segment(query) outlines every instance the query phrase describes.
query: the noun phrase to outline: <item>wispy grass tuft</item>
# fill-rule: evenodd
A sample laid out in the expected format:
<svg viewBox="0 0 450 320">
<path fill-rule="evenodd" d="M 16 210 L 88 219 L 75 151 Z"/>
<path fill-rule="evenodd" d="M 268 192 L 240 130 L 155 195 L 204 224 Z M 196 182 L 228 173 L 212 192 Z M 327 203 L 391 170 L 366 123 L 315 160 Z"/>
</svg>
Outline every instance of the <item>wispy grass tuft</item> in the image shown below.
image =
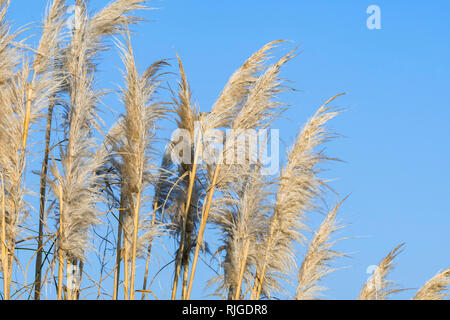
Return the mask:
<svg viewBox="0 0 450 320">
<path fill-rule="evenodd" d="M 375 269 L 374 272 L 363 287 L 361 291 L 358 300 L 384 300 L 390 295 L 402 291 L 402 289 L 396 289 L 395 283 L 387 279 L 387 277 L 392 270 L 394 265 L 394 261 L 397 256 L 401 253 L 404 244 L 400 244 L 400 245 L 394 248 L 378 265 Z"/>
<path fill-rule="evenodd" d="M 337 258 L 345 256 L 344 254 L 334 250 L 332 248 L 338 240 L 331 239 L 332 235 L 343 227 L 336 222 L 336 216 L 340 207 L 344 200 L 336 205 L 330 212 L 317 230 L 305 256 L 299 271 L 298 278 L 298 284 L 295 297 L 296 300 L 306 300 L 317 299 L 326 288 L 319 285 L 319 283 L 325 276 L 337 270 L 329 265 Z"/>
<path fill-rule="evenodd" d="M 338 95 L 327 101 L 306 124 L 297 139 L 294 145 L 288 154 L 286 166 L 281 171 L 279 178 L 277 194 L 269 229 L 261 247 L 263 252 L 260 256 L 253 294 L 253 298 L 258 298 L 262 292 L 269 297 L 273 291 L 280 287 L 275 277 L 287 276 L 295 265 L 295 255 L 293 247 L 295 242 L 301 242 L 305 239 L 303 232 L 307 229 L 304 223 L 306 211 L 313 208 L 313 200 L 322 195 L 324 183 L 317 175 L 319 171 L 318 164 L 330 159 L 316 148 L 333 138 L 324 125 L 340 113 L 327 105 L 340 95 Z"/>
</svg>

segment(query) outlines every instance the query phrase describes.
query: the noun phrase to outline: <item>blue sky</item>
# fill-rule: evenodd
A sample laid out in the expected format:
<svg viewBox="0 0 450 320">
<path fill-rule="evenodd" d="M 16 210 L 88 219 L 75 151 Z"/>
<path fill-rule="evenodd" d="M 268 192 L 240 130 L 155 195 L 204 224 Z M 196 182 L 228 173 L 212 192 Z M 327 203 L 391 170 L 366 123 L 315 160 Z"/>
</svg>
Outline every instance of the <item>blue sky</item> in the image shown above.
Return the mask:
<svg viewBox="0 0 450 320">
<path fill-rule="evenodd" d="M 450 58 L 450 2 L 442 0 L 428 1 L 364 1 L 293 1 L 193 1 L 167 0 L 152 1 L 151 5 L 160 9 L 143 12 L 142 16 L 151 20 L 133 28 L 135 35 L 133 43 L 138 63 L 142 69 L 160 58 L 171 58 L 176 72 L 175 51 L 181 55 L 195 99 L 203 112 L 208 110 L 232 73 L 251 54 L 267 42 L 278 39 L 292 40 L 277 50 L 278 56 L 298 45 L 301 54 L 287 65 L 282 74 L 299 91 L 282 96 L 292 106 L 285 119 L 275 122 L 274 127 L 279 128 L 284 148 L 290 146 L 298 130 L 323 102 L 337 93 L 347 92 L 335 105 L 347 111 L 331 122 L 331 128 L 344 136 L 327 146 L 327 152 L 345 162 L 328 164 L 325 176 L 332 180 L 331 185 L 341 197 L 351 194 L 339 213 L 342 221 L 350 225 L 341 234 L 352 238 L 339 244 L 338 248 L 352 256 L 336 264 L 345 268 L 330 275 L 323 284 L 331 289 L 326 292 L 326 298 L 352 299 L 356 297 L 368 276 L 365 269 L 375 264 L 396 245 L 405 242 L 406 246 L 391 277 L 405 288 L 418 288 L 438 271 L 450 266 L 449 243 L 450 210 L 449 206 L 450 180 L 449 150 L 450 127 Z M 46 0 L 13 0 L 8 17 L 15 26 L 41 19 Z M 100 86 L 113 89 L 121 83 L 120 62 L 116 49 L 104 54 L 98 78 Z M 366 26 L 366 8 L 373 3 L 381 8 L 381 30 L 369 30 Z M 200 262 L 197 276 L 200 282 L 211 276 L 211 271 Z M 169 287 L 162 278 L 157 289 L 163 299 L 169 295 Z M 117 110 L 121 103 L 112 95 L 105 99 L 105 104 Z M 193 291 L 193 298 L 204 298 L 208 292 L 198 285 Z M 316 213 L 311 213 L 310 224 L 316 227 L 322 217 Z M 92 0 L 92 9 L 101 7 L 109 1 Z M 413 290 L 395 296 L 399 298 L 410 298 Z M 166 277 L 170 277 L 172 270 L 169 266 Z M 330 196 L 330 204 L 337 198 Z"/>
</svg>

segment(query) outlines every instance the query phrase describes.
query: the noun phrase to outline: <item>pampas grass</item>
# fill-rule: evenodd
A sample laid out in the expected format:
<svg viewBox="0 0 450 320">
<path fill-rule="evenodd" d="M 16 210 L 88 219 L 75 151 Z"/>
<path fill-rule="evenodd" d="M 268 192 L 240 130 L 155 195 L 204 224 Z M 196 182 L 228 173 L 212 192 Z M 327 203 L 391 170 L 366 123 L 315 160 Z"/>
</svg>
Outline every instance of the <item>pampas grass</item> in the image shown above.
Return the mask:
<svg viewBox="0 0 450 320">
<path fill-rule="evenodd" d="M 259 242 L 264 235 L 272 207 L 270 202 L 273 192 L 271 187 L 260 174 L 258 167 L 245 174 L 241 172 L 241 178 L 234 181 L 231 188 L 215 199 L 211 214 L 211 222 L 219 227 L 223 236 L 223 245 L 219 247 L 218 252 L 225 251 L 225 258 L 223 265 L 223 274 L 210 280 L 210 284 L 219 283 L 217 294 L 236 300 L 240 299 L 244 296 L 241 292 L 241 287 L 250 287 L 253 279 L 252 268 L 258 259 L 260 253 Z"/>
<path fill-rule="evenodd" d="M 198 141 L 182 141 L 187 144 L 185 150 L 189 150 L 189 156 L 194 149 L 194 159 L 189 159 L 189 163 L 180 163 L 176 168 L 175 183 L 177 189 L 173 196 L 178 204 L 171 212 L 173 213 L 171 219 L 173 224 L 178 226 L 177 230 L 180 235 L 180 237 L 175 264 L 175 272 L 172 289 L 172 300 L 176 298 L 178 283 L 182 267 L 184 271 L 183 277 L 182 300 L 185 295 L 189 265 L 189 259 L 191 250 L 192 236 L 196 222 L 195 207 L 197 203 L 199 188 L 195 182 L 197 174 L 197 169 L 198 165 L 197 161 L 199 154 Z M 185 71 L 180 57 L 177 55 L 180 73 L 180 79 L 177 93 L 172 93 L 175 110 L 177 117 L 176 121 L 178 128 L 187 132 L 192 139 L 196 140 L 195 123 L 200 120 L 199 109 L 192 105 L 191 96 L 191 92 Z M 169 195 L 167 194 L 159 197 L 167 198 Z M 181 192 L 176 191 L 181 190 Z"/>
<path fill-rule="evenodd" d="M 249 90 L 246 101 L 234 119 L 231 125 L 232 132 L 227 141 L 223 151 L 220 155 L 212 176 L 202 215 L 193 261 L 190 277 L 187 298 L 189 299 L 192 288 L 200 246 L 202 245 L 204 233 L 215 190 L 218 184 L 222 184 L 226 185 L 229 178 L 234 175 L 228 173 L 221 164 L 223 160 L 228 158 L 228 154 L 233 147 L 237 136 L 245 130 L 264 128 L 283 111 L 282 108 L 283 104 L 274 100 L 274 96 L 288 89 L 282 87 L 279 75 L 281 67 L 287 62 L 294 57 L 293 51 L 283 57 L 276 63 L 270 66 L 253 84 Z"/>
<path fill-rule="evenodd" d="M 3 299 L 91 299 L 93 294 L 99 299 L 137 299 L 160 298 L 154 291 L 155 279 L 171 298 L 190 299 L 193 288 L 201 284 L 194 279 L 201 254 L 217 265 L 216 275 L 208 281 L 213 294 L 223 299 L 271 299 L 281 294 L 300 300 L 324 298 L 324 276 L 334 276 L 335 260 L 345 255 L 335 249 L 337 231 L 342 228 L 337 218 L 342 200 L 330 210 L 310 240 L 310 218 L 316 211 L 324 212 L 330 190 L 323 175 L 324 165 L 335 159 L 325 154 L 323 147 L 336 137 L 328 127 L 340 111 L 331 105 L 340 95 L 332 97 L 306 122 L 289 151 L 278 176 L 265 175 L 262 161 L 255 161 L 252 136 L 239 145 L 241 134 L 269 128 L 289 107 L 283 100 L 286 93 L 294 91 L 282 77 L 282 70 L 296 55 L 296 48 L 275 60 L 278 48 L 287 44 L 283 39 L 267 43 L 254 53 L 232 74 L 208 112 L 200 112 L 189 83 L 188 73 L 178 55 L 178 82 L 174 91 L 171 85 L 175 78 L 166 60 L 158 60 L 141 72 L 135 58 L 130 28 L 143 20 L 137 13 L 148 8 L 143 0 L 115 0 L 96 13 L 91 14 L 88 1 L 76 0 L 73 20 L 69 20 L 68 1 L 50 0 L 35 42 L 35 36 L 19 38 L 30 29 L 11 30 L 7 20 L 9 0 L 0 0 L 0 266 Z M 98 81 L 98 63 L 102 53 L 112 45 L 117 48 L 125 69 L 119 92 L 121 110 L 112 110 L 117 120 L 111 127 L 103 113 L 114 109 L 112 105 L 104 106 L 104 96 L 109 94 Z M 359 299 L 383 300 L 402 290 L 388 277 L 401 250 L 402 244 L 390 252 L 380 263 L 361 291 Z M 450 275 L 448 268 L 426 282 L 412 299 L 419 300 L 438 300 L 447 298 Z M 173 154 L 180 146 L 175 139 L 164 145 L 164 129 L 172 126 L 190 136 L 183 144 L 184 160 L 174 159 Z M 210 132 L 228 133 L 215 161 L 202 161 L 214 153 Z M 33 195 L 33 183 L 27 172 L 40 175 L 39 196 Z M 27 283 L 28 269 L 35 263 L 32 283 Z M 32 253 L 25 257 L 16 253 L 20 248 Z M 39 161 L 40 172 L 32 166 L 36 157 Z M 169 279 L 161 277 L 165 268 L 169 268 Z M 39 140 L 39 128 L 43 128 L 45 139 Z M 163 254 L 170 256 L 169 263 L 160 259 Z M 39 211 L 32 206 L 39 201 Z M 267 134 L 264 139 L 272 142 Z"/>
<path fill-rule="evenodd" d="M 440 272 L 424 284 L 424 285 L 416 294 L 413 299 L 416 300 L 441 300 L 450 295 L 446 292 L 450 284 L 450 269 L 447 269 L 441 272 Z"/>
<path fill-rule="evenodd" d="M 394 261 L 397 256 L 401 253 L 404 244 L 400 244 L 400 245 L 394 248 L 376 267 L 371 277 L 367 281 L 363 287 L 361 291 L 358 300 L 385 300 L 388 296 L 401 290 L 395 288 L 395 283 L 387 279 L 387 277 L 392 270 L 394 266 Z"/>
</svg>

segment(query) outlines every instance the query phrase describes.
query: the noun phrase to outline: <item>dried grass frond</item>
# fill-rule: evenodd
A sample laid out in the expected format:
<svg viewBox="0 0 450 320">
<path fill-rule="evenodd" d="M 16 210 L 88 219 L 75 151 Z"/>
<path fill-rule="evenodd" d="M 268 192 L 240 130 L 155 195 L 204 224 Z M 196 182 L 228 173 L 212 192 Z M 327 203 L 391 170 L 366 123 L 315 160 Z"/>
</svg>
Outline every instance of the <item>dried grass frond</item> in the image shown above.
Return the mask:
<svg viewBox="0 0 450 320">
<path fill-rule="evenodd" d="M 274 210 L 269 230 L 262 249 L 264 253 L 260 257 L 259 268 L 260 276 L 264 281 L 259 290 L 268 294 L 274 290 L 268 283 L 276 284 L 276 276 L 281 274 L 288 275 L 295 264 L 295 256 L 293 248 L 294 242 L 298 241 L 302 242 L 305 238 L 302 233 L 307 229 L 304 223 L 306 211 L 312 209 L 313 199 L 321 195 L 321 187 L 324 183 L 317 175 L 319 171 L 317 166 L 329 158 L 316 148 L 330 140 L 333 136 L 324 128 L 327 123 L 340 113 L 327 105 L 340 95 L 338 95 L 327 101 L 306 124 L 297 139 L 294 145 L 288 154 L 287 163 L 280 173 Z M 271 280 L 273 274 L 275 278 Z"/>
<path fill-rule="evenodd" d="M 395 283 L 386 279 L 388 275 L 392 270 L 394 266 L 394 260 L 402 251 L 404 244 L 400 244 L 400 245 L 396 247 L 379 263 L 371 277 L 367 281 L 363 287 L 360 293 L 359 300 L 384 300 L 390 295 L 397 292 L 402 291 L 401 289 L 395 289 Z"/>
<path fill-rule="evenodd" d="M 295 297 L 296 300 L 309 300 L 319 298 L 322 291 L 327 289 L 319 285 L 319 282 L 326 276 L 336 270 L 330 266 L 330 263 L 337 258 L 345 256 L 345 255 L 332 249 L 332 248 L 338 240 L 331 240 L 331 235 L 344 227 L 336 223 L 336 216 L 340 207 L 345 199 L 344 199 L 335 206 L 326 217 L 316 232 L 314 237 L 309 247 L 299 271 L 298 278 L 298 284 Z"/>
<path fill-rule="evenodd" d="M 422 288 L 418 290 L 416 294 L 413 299 L 416 300 L 442 300 L 450 295 L 447 291 L 450 285 L 450 268 L 449 268 L 437 274 L 432 278 L 426 282 Z"/>
<path fill-rule="evenodd" d="M 144 4 L 150 0 L 115 0 L 98 13 L 92 17 L 92 32 L 95 37 L 98 37 L 108 35 L 112 35 L 126 31 L 126 26 L 128 25 L 135 24 L 143 19 L 139 17 L 130 15 L 130 12 L 149 8 Z"/>
</svg>

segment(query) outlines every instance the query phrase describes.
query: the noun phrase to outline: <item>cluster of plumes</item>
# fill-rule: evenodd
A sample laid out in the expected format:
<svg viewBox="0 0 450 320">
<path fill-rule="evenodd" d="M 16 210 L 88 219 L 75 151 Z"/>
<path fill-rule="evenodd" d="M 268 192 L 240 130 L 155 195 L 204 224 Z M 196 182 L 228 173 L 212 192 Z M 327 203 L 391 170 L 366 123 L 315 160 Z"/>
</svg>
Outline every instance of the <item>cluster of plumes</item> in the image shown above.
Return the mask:
<svg viewBox="0 0 450 320">
<path fill-rule="evenodd" d="M 251 89 L 259 79 L 258 74 L 267 67 L 265 67 L 264 63 L 269 58 L 269 54 L 282 40 L 278 40 L 269 43 L 265 45 L 246 60 L 242 66 L 232 74 L 225 87 L 214 104 L 210 113 L 204 121 L 204 126 L 206 130 L 216 128 L 230 128 L 237 114 L 241 109 L 247 98 Z"/>
</svg>

